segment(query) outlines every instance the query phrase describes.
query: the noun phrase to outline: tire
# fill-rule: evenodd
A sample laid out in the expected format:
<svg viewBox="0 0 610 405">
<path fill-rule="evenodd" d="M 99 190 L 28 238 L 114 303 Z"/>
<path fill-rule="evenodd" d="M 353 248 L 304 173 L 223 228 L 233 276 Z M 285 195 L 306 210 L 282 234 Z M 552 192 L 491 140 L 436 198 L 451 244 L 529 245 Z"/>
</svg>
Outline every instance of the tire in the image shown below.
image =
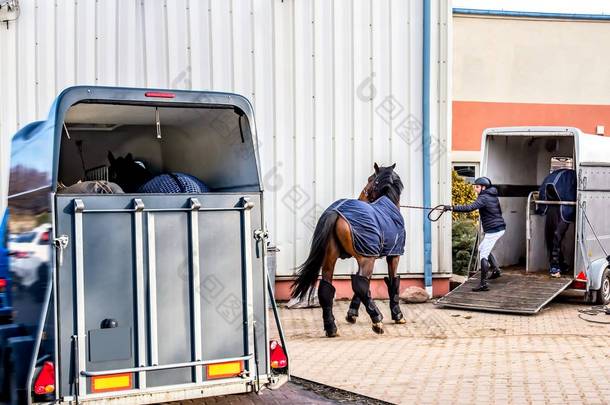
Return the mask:
<svg viewBox="0 0 610 405">
<path fill-rule="evenodd" d="M 606 268 L 602 274 L 601 283 L 601 288 L 597 290 L 596 305 L 606 305 L 610 304 L 610 269 Z"/>
</svg>

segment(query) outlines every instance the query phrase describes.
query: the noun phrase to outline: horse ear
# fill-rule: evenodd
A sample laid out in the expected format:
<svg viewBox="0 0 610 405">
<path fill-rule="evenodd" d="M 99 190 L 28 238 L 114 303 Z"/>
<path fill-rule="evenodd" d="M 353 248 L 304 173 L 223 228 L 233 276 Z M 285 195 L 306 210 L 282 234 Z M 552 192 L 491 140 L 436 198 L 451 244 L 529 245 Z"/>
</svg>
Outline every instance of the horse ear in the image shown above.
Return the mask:
<svg viewBox="0 0 610 405">
<path fill-rule="evenodd" d="M 111 151 L 108 151 L 108 159 L 111 165 L 115 162 L 116 159 L 115 158 Z"/>
<path fill-rule="evenodd" d="M 396 166 L 396 163 L 395 163 L 390 166 L 392 170 L 394 170 Z"/>
<path fill-rule="evenodd" d="M 379 168 L 378 164 L 375 161 L 374 165 L 374 169 L 376 174 L 378 174 L 380 169 Z"/>
</svg>

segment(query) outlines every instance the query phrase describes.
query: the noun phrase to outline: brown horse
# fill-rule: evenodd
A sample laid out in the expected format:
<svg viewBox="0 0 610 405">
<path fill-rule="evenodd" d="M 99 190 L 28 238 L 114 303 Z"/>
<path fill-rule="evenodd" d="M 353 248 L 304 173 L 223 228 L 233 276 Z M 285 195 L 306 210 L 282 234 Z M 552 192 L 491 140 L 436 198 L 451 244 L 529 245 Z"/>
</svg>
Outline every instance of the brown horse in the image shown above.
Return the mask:
<svg viewBox="0 0 610 405">
<path fill-rule="evenodd" d="M 297 278 L 292 287 L 292 297 L 304 298 L 316 283 L 321 269 L 323 274 L 318 287 L 318 295 L 323 313 L 323 322 L 326 336 L 333 337 L 338 335 L 332 309 L 335 289 L 332 285 L 334 269 L 337 260 L 354 257 L 358 264 L 358 272 L 351 277 L 354 296 L 346 319 L 354 324 L 361 302 L 371 318 L 373 330 L 379 334 L 383 333 L 382 315 L 371 296 L 370 289 L 370 280 L 376 259 L 386 256 L 389 275 L 385 280 L 389 293 L 392 318 L 396 323 L 405 323 L 399 304 L 398 295 L 400 279 L 397 275 L 399 259 L 404 249 L 405 233 L 404 222 L 399 210 L 400 200 L 403 184 L 398 175 L 394 172 L 395 164 L 388 167 L 379 167 L 375 162 L 374 171 L 357 200 L 339 200 L 334 203 L 322 214 L 316 226 L 308 258 L 297 270 Z M 356 217 L 350 219 L 350 214 Z"/>
</svg>

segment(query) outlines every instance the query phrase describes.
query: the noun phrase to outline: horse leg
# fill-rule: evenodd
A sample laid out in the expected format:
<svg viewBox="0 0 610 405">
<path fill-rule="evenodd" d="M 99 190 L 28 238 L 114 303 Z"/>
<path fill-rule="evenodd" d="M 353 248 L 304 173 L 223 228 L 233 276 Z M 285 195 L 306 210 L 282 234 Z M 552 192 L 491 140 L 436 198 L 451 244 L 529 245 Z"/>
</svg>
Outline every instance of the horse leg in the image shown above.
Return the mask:
<svg viewBox="0 0 610 405">
<path fill-rule="evenodd" d="M 354 294 L 351 300 L 348 311 L 346 317 L 346 321 L 350 323 L 355 324 L 357 320 L 360 304 L 361 306 L 361 301 L 359 297 L 355 294 Z"/>
<path fill-rule="evenodd" d="M 352 288 L 356 295 L 359 297 L 367 312 L 371 318 L 373 331 L 379 334 L 383 334 L 383 323 L 382 325 L 383 315 L 376 305 L 371 296 L 370 287 L 370 278 L 373 271 L 375 259 L 374 257 L 364 257 L 360 256 L 356 257 L 359 267 L 358 273 L 351 276 L 352 284 Z"/>
<path fill-rule="evenodd" d="M 334 236 L 330 238 L 326 248 L 324 259 L 322 266 L 322 278 L 319 283 L 318 290 L 318 296 L 320 304 L 322 308 L 324 329 L 327 337 L 334 337 L 338 336 L 335 320 L 332 309 L 336 289 L 333 287 L 332 282 L 335 264 L 339 256 L 339 247 Z"/>
<path fill-rule="evenodd" d="M 406 323 L 400 308 L 399 301 L 399 295 L 400 277 L 397 275 L 399 256 L 388 256 L 386 259 L 388 267 L 388 271 L 389 277 L 384 277 L 384 280 L 387 286 L 390 303 L 391 316 L 395 323 L 400 324 Z"/>
</svg>

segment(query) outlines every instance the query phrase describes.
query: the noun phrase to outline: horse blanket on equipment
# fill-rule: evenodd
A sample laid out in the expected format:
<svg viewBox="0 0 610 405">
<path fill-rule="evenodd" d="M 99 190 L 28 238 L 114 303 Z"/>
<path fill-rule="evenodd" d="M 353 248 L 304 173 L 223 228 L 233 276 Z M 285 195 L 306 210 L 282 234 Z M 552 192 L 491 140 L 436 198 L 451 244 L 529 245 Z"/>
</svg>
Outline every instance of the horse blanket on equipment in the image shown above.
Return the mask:
<svg viewBox="0 0 610 405">
<path fill-rule="evenodd" d="M 209 192 L 209 188 L 205 184 L 195 177 L 184 173 L 167 173 L 156 176 L 138 188 L 138 193 L 194 193 Z"/>
<path fill-rule="evenodd" d="M 404 220 L 397 206 L 387 196 L 383 196 L 372 203 L 351 199 L 342 199 L 335 202 L 326 210 L 334 210 L 345 219 L 350 225 L 355 251 L 364 256 L 373 256 L 378 257 L 403 255 L 406 236 Z"/>
<path fill-rule="evenodd" d="M 577 182 L 575 170 L 569 169 L 561 169 L 551 172 L 543 181 L 539 190 L 539 200 L 572 202 L 576 201 L 576 194 Z M 575 221 L 575 206 L 571 205 L 561 205 L 560 211 L 562 220 L 570 223 Z M 539 204 L 536 213 L 540 215 L 545 215 L 549 206 L 545 204 Z"/>
</svg>

